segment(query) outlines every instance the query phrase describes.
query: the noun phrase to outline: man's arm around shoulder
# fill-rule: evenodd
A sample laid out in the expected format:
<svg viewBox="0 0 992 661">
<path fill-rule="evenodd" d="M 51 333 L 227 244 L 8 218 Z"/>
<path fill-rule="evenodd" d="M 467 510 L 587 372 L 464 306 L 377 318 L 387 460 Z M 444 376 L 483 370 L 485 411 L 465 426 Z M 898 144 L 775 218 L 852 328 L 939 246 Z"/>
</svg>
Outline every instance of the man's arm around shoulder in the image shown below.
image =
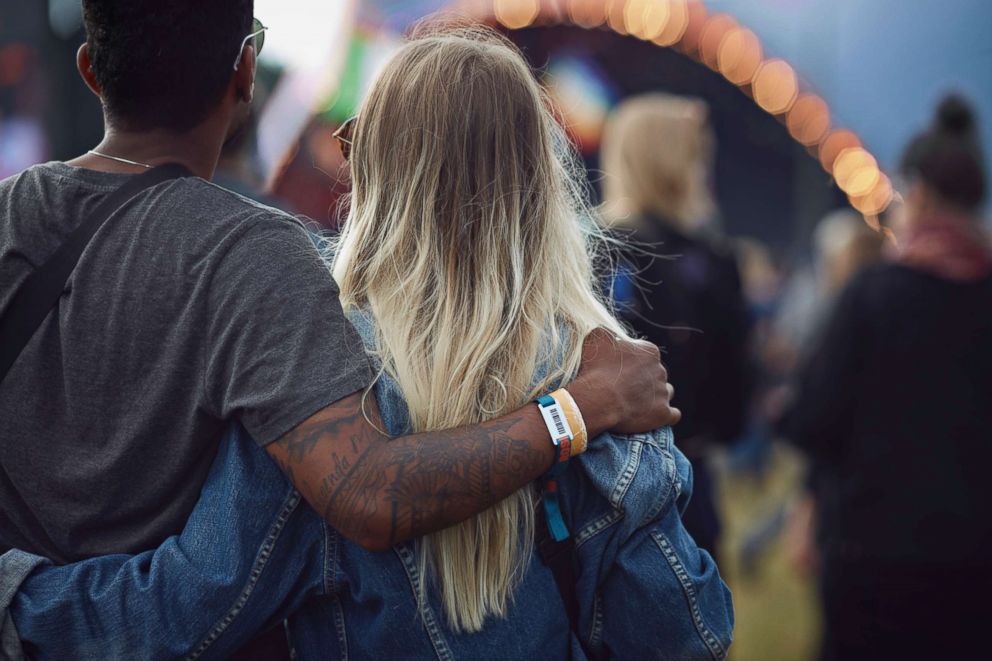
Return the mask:
<svg viewBox="0 0 992 661">
<path fill-rule="evenodd" d="M 545 426 L 536 406 L 527 406 L 483 424 L 389 439 L 375 428 L 381 426 L 372 398 L 363 409 L 363 393 L 355 393 L 319 411 L 266 448 L 304 497 L 326 521 L 344 535 L 369 550 L 384 550 L 399 542 L 453 525 L 485 510 L 542 475 L 551 467 L 555 455 Z M 590 437 L 609 430 L 627 433 L 648 431 L 677 422 L 681 414 L 670 406 L 672 391 L 655 346 L 645 342 L 618 341 L 604 331 L 595 331 L 585 342 L 580 373 L 568 388 L 581 409 Z"/>
</svg>

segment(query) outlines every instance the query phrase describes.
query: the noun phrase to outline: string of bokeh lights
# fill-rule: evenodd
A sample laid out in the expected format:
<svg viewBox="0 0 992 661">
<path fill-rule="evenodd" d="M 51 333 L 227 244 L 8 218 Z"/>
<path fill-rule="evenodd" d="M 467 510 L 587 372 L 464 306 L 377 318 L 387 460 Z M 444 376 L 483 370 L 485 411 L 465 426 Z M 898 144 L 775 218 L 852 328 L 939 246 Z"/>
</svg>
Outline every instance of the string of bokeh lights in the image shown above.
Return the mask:
<svg viewBox="0 0 992 661">
<path fill-rule="evenodd" d="M 763 109 L 784 123 L 791 136 L 815 157 L 870 225 L 878 229 L 878 215 L 885 211 L 894 196 L 891 181 L 853 131 L 834 126 L 828 105 L 820 96 L 803 88 L 793 67 L 783 59 L 766 56 L 760 38 L 727 13 L 709 14 L 702 0 L 467 0 L 454 3 L 462 12 L 481 12 L 485 20 L 494 20 L 511 30 L 537 25 L 570 24 L 589 29 L 605 28 L 679 51 L 719 73 L 749 96 Z"/>
</svg>

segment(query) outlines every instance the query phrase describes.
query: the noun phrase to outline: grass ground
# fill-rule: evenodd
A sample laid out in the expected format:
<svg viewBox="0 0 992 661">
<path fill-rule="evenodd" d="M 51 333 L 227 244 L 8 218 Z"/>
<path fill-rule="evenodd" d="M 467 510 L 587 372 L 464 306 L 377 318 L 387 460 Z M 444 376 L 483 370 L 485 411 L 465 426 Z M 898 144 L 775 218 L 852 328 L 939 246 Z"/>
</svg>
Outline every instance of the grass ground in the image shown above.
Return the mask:
<svg viewBox="0 0 992 661">
<path fill-rule="evenodd" d="M 811 661 L 816 658 L 819 622 L 815 590 L 812 580 L 800 578 L 787 562 L 782 536 L 776 536 L 748 569 L 741 561 L 740 552 L 743 541 L 756 522 L 774 515 L 780 505 L 794 493 L 802 473 L 800 459 L 787 448 L 777 446 L 773 452 L 770 469 L 761 482 L 750 477 L 733 475 L 719 468 L 719 499 L 725 526 L 720 562 L 721 572 L 733 592 L 736 616 L 735 640 L 730 657 L 731 661 Z"/>
</svg>

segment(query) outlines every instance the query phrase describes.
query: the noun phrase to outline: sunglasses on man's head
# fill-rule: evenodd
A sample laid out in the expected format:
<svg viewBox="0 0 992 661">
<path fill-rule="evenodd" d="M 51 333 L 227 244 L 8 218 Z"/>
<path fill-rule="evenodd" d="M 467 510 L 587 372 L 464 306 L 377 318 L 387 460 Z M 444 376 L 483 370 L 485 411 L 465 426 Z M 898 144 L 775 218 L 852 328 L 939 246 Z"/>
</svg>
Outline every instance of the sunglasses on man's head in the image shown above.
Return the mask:
<svg viewBox="0 0 992 661">
<path fill-rule="evenodd" d="M 256 57 L 261 53 L 265 40 L 265 32 L 268 28 L 262 24 L 259 19 L 253 18 L 251 33 L 245 36 L 241 43 L 233 68 L 236 72 L 238 70 L 242 53 L 243 53 L 245 46 L 249 44 L 249 40 L 254 40 L 253 43 Z"/>
<path fill-rule="evenodd" d="M 337 140 L 343 156 L 346 161 L 350 159 L 351 148 L 353 143 L 352 137 L 357 116 L 353 116 L 347 120 L 333 133 L 333 137 Z"/>
</svg>

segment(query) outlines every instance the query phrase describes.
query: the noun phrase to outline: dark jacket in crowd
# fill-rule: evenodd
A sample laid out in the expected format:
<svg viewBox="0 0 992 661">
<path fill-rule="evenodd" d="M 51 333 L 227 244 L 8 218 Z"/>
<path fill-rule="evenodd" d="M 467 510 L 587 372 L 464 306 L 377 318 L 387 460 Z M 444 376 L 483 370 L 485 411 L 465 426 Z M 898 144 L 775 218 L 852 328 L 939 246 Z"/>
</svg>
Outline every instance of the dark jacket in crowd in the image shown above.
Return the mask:
<svg viewBox="0 0 992 661">
<path fill-rule="evenodd" d="M 902 265 L 887 264 L 870 268 L 854 280 L 840 298 L 820 344 L 802 374 L 799 397 L 785 419 L 785 432 L 811 456 L 818 510 L 821 557 L 821 593 L 824 621 L 821 660 L 980 658 L 988 652 L 985 609 L 977 607 L 992 588 L 992 481 L 988 477 L 992 446 L 992 277 L 958 282 Z"/>
<path fill-rule="evenodd" d="M 626 240 L 630 244 L 623 261 L 626 273 L 616 287 L 621 314 L 636 333 L 662 348 L 662 358 L 676 389 L 675 402 L 684 416 L 675 429 L 677 443 L 691 459 L 696 482 L 695 495 L 684 516 L 685 524 L 700 546 L 714 552 L 719 529 L 709 473 L 702 459 L 701 448 L 708 444 L 731 442 L 742 432 L 746 417 L 748 372 L 748 318 L 735 256 L 716 242 L 684 235 L 658 218 L 648 218 Z"/>
<path fill-rule="evenodd" d="M 989 567 L 992 544 L 992 483 L 987 474 L 992 461 L 992 278 L 971 282 L 954 282 L 900 265 L 884 264 L 865 270 L 842 294 L 820 344 L 801 375 L 799 396 L 786 420 L 787 435 L 810 455 L 816 471 L 821 534 L 827 556 L 849 562 L 881 562 L 893 565 L 940 568 Z"/>
<path fill-rule="evenodd" d="M 685 235 L 659 220 L 647 220 L 629 239 L 633 247 L 626 252 L 625 261 L 634 285 L 621 308 L 624 317 L 636 333 L 661 347 L 670 380 L 675 385 L 677 404 L 684 418 L 676 428 L 677 438 L 683 442 L 698 438 L 709 442 L 728 443 L 743 430 L 746 406 L 748 320 L 736 259 L 731 251 L 711 242 Z"/>
</svg>

